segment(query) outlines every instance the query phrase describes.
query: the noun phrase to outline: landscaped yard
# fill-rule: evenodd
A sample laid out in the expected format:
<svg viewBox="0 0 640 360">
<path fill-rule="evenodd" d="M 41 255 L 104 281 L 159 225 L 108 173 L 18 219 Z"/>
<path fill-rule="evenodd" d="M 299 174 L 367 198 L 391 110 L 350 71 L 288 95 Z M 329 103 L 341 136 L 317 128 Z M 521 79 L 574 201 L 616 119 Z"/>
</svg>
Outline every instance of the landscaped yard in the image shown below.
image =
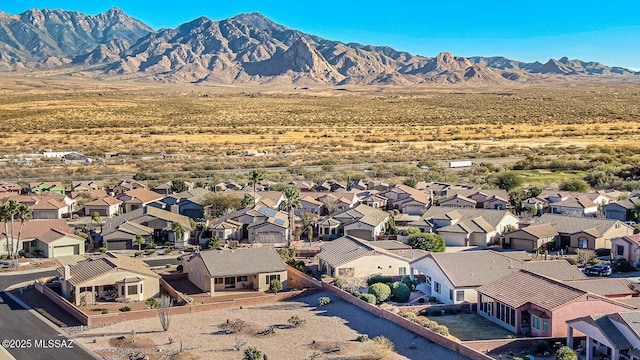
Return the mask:
<svg viewBox="0 0 640 360">
<path fill-rule="evenodd" d="M 449 330 L 450 335 L 462 341 L 504 339 L 509 335 L 513 335 L 512 333 L 485 319 L 476 314 L 457 314 L 455 315 L 433 316 L 428 319 L 435 321 L 439 324 L 447 326 Z"/>
</svg>

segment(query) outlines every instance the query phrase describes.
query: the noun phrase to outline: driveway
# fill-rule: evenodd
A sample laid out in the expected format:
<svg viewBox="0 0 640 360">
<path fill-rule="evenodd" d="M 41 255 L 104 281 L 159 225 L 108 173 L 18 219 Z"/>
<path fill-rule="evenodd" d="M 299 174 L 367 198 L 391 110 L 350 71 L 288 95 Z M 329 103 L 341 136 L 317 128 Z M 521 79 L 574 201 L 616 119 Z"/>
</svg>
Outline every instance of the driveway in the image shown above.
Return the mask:
<svg viewBox="0 0 640 360">
<path fill-rule="evenodd" d="M 368 335 L 370 339 L 378 336 L 382 336 L 386 337 L 394 343 L 396 352 L 401 355 L 413 360 L 432 359 L 462 360 L 467 358 L 462 355 L 447 349 L 424 338 L 389 321 L 376 316 L 360 308 L 334 296 L 326 293 L 319 293 L 312 295 L 294 300 L 294 301 L 301 302 L 311 307 L 317 307 L 319 297 L 326 296 L 331 298 L 331 304 L 316 309 L 317 315 L 338 317 L 344 320 L 346 325 L 360 333 Z M 323 331 L 319 329 L 315 331 Z"/>
<path fill-rule="evenodd" d="M 17 360 L 48 360 L 52 359 L 81 360 L 98 358 L 93 353 L 86 351 L 77 344 L 71 344 L 65 334 L 42 320 L 31 311 L 26 310 L 9 296 L 7 292 L 1 291 L 0 296 L 0 340 L 22 340 L 21 348 L 16 347 L 7 349 L 10 354 Z M 54 271 L 46 271 L 44 272 L 26 273 L 10 276 L 4 275 L 0 277 L 0 290 L 4 290 L 10 285 L 38 278 L 44 276 L 53 276 L 58 273 Z M 50 340 L 54 340 L 54 347 L 44 347 Z M 64 346 L 72 346 L 72 348 L 62 347 L 64 339 Z"/>
</svg>

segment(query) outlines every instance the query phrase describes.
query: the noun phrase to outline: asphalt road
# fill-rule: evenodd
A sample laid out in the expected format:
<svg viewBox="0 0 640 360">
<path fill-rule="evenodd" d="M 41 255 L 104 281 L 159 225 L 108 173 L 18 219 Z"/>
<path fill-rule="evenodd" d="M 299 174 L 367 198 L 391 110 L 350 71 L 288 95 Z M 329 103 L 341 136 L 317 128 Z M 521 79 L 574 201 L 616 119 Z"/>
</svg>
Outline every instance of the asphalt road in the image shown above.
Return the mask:
<svg viewBox="0 0 640 360">
<path fill-rule="evenodd" d="M 14 345 L 6 350 L 17 360 L 49 360 L 53 359 L 76 360 L 84 360 L 94 358 L 92 354 L 75 344 L 62 333 L 47 325 L 39 318 L 16 303 L 4 291 L 0 293 L 0 340 L 4 346 L 7 339 Z M 36 279 L 43 276 L 54 276 L 58 273 L 53 269 L 52 271 L 15 275 L 6 275 L 0 276 L 0 290 L 4 290 L 10 285 Z"/>
</svg>

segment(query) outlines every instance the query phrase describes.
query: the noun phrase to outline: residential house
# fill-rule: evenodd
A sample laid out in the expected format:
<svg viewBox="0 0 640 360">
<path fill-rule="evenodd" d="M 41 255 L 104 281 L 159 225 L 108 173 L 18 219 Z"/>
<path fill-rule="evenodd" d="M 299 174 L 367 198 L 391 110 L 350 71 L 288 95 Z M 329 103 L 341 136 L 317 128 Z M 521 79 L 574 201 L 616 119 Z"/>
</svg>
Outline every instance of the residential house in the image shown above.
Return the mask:
<svg viewBox="0 0 640 360">
<path fill-rule="evenodd" d="M 396 209 L 403 213 L 413 215 L 420 215 L 431 205 L 432 201 L 431 197 L 426 193 L 406 185 L 400 184 L 379 193 L 376 195 L 387 198 L 387 209 Z"/>
<path fill-rule="evenodd" d="M 0 198 L 3 198 L 8 196 L 19 195 L 21 194 L 22 190 L 21 186 L 19 184 L 10 182 L 2 181 L 0 181 Z"/>
<path fill-rule="evenodd" d="M 640 198 L 632 197 L 627 199 L 609 203 L 609 204 L 603 206 L 604 214 L 607 219 L 613 219 L 623 221 L 635 221 L 639 220 L 638 215 L 640 212 Z"/>
<path fill-rule="evenodd" d="M 92 305 L 100 301 L 115 301 L 125 303 L 135 301 L 144 301 L 149 298 L 158 296 L 160 292 L 159 275 L 154 272 L 142 261 L 123 255 L 118 255 L 108 252 L 103 255 L 85 260 L 72 265 L 66 265 L 57 269 L 60 276 L 62 295 L 78 306 Z"/>
<path fill-rule="evenodd" d="M 94 213 L 98 213 L 102 217 L 109 218 L 118 215 L 122 210 L 121 206 L 123 201 L 117 199 L 114 197 L 109 196 L 103 198 L 92 201 L 84 204 L 85 216 L 90 216 Z"/>
<path fill-rule="evenodd" d="M 205 204 L 208 197 L 214 194 L 214 192 L 201 188 L 195 188 L 183 192 L 167 195 L 160 201 L 165 204 L 165 206 L 173 211 L 190 218 L 194 218 L 201 219 L 205 217 Z"/>
<path fill-rule="evenodd" d="M 112 188 L 109 190 L 114 194 L 111 196 L 118 196 L 128 191 L 136 189 L 146 189 L 148 185 L 144 182 L 132 179 L 124 179 L 120 181 Z"/>
<path fill-rule="evenodd" d="M 216 237 L 222 240 L 241 241 L 243 238 L 243 224 L 239 222 L 229 219 L 224 219 L 226 220 L 216 222 L 208 227 L 211 231 L 211 237 Z M 203 238 L 201 245 L 204 245 L 204 242 L 208 240 Z"/>
<path fill-rule="evenodd" d="M 473 200 L 475 203 L 475 207 L 479 208 L 490 209 L 504 210 L 510 207 L 509 196 L 507 190 L 497 189 L 484 190 L 461 188 L 449 188 L 445 190 L 447 200 L 457 195 L 461 197 L 461 199 Z M 441 203 L 444 200 L 440 200 L 441 206 L 445 206 Z M 464 208 L 469 206 L 460 206 Z"/>
<path fill-rule="evenodd" d="M 61 195 L 65 195 L 65 187 L 63 184 L 59 183 L 34 182 L 29 184 L 30 192 L 37 195 L 45 193 L 51 193 Z"/>
<path fill-rule="evenodd" d="M 531 209 L 533 214 L 536 215 L 540 214 L 543 212 L 545 212 L 549 205 L 548 201 L 539 197 L 534 197 L 523 200 L 521 203 L 522 209 Z"/>
<path fill-rule="evenodd" d="M 357 194 L 360 203 L 367 205 L 374 208 L 386 209 L 388 205 L 388 199 L 382 196 L 378 195 L 379 192 L 375 190 L 368 190 L 366 191 L 358 192 Z"/>
<path fill-rule="evenodd" d="M 565 280 L 584 279 L 588 278 L 576 267 L 571 265 L 565 260 L 537 261 L 524 261 L 517 252 L 499 252 L 482 250 L 448 253 L 431 253 L 410 263 L 412 275 L 420 272 L 426 276 L 428 289 L 431 295 L 446 304 L 450 304 L 466 302 L 475 303 L 477 299 L 477 288 L 497 280 L 520 269 L 526 269 Z"/>
<path fill-rule="evenodd" d="M 389 184 L 384 182 L 370 179 L 366 178 L 368 179 L 363 179 L 355 181 L 350 188 L 353 190 L 375 190 L 380 192 L 385 191 L 389 189 Z"/>
<path fill-rule="evenodd" d="M 267 206 L 273 209 L 279 209 L 281 205 L 286 199 L 283 193 L 279 191 L 261 191 L 256 193 L 256 202 Z M 253 193 L 248 193 L 252 196 L 253 196 Z"/>
<path fill-rule="evenodd" d="M 101 234 L 104 242 L 104 246 L 109 250 L 115 250 L 134 249 L 135 239 L 139 235 L 156 242 L 174 241 L 176 246 L 180 247 L 189 239 L 192 228 L 188 217 L 178 214 L 148 206 L 146 206 L 120 215 L 107 220 L 103 226 Z M 183 231 L 182 238 L 176 238 L 176 234 L 172 227 L 174 223 L 180 224 Z"/>
<path fill-rule="evenodd" d="M 309 181 L 292 181 L 288 183 L 288 185 L 292 185 L 296 187 L 300 190 L 301 194 L 303 192 L 309 192 L 313 189 L 315 185 L 313 182 Z"/>
<path fill-rule="evenodd" d="M 438 206 L 446 207 L 467 208 L 476 208 L 478 203 L 474 200 L 463 196 L 459 194 L 455 194 L 451 196 L 440 200 L 439 199 Z"/>
<path fill-rule="evenodd" d="M 420 229 L 424 232 L 436 232 L 444 238 L 447 246 L 485 246 L 489 243 L 492 243 L 508 229 L 518 227 L 519 219 L 509 211 L 505 210 L 497 210 L 470 208 L 458 208 L 454 209 L 446 207 L 436 206 L 430 208 L 424 213 L 419 221 L 411 223 L 409 225 Z"/>
<path fill-rule="evenodd" d="M 635 266 L 638 266 L 640 263 L 640 233 L 635 235 L 631 235 L 619 237 L 611 239 L 611 252 L 616 259 L 621 258 L 625 258 Z"/>
<path fill-rule="evenodd" d="M 299 216 L 305 213 L 320 214 L 325 204 L 319 201 L 313 196 L 305 194 L 303 198 L 301 195 L 300 205 L 301 204 L 300 208 L 295 209 L 295 215 Z"/>
<path fill-rule="evenodd" d="M 251 243 L 261 243 L 268 244 L 272 246 L 278 246 L 285 244 L 289 241 L 289 223 L 288 214 L 282 211 L 278 211 L 262 204 L 258 204 L 255 206 L 239 210 L 223 216 L 208 226 L 213 234 L 214 230 L 218 235 L 224 234 L 226 237 L 218 237 L 222 240 L 239 240 L 238 237 L 241 233 L 240 239 L 246 239 Z M 241 231 L 237 228 L 238 224 L 242 225 Z"/>
<path fill-rule="evenodd" d="M 549 203 L 549 211 L 553 214 L 559 214 L 567 216 L 574 216 L 595 217 L 598 211 L 598 204 L 595 203 L 586 196 L 582 196 L 578 197 L 573 197 L 566 200 Z"/>
<path fill-rule="evenodd" d="M 163 183 L 153 187 L 151 190 L 159 194 L 165 195 L 169 195 L 174 193 L 173 188 L 173 184 L 172 180 L 167 182 Z M 195 183 L 187 181 L 184 181 L 184 183 L 187 188 L 185 191 L 193 190 L 195 186 Z"/>
<path fill-rule="evenodd" d="M 347 189 L 346 185 L 341 183 L 334 180 L 327 180 L 322 183 L 315 186 L 315 190 L 321 192 L 338 192 L 347 191 Z"/>
<path fill-rule="evenodd" d="M 104 182 L 100 181 L 72 181 L 71 193 L 72 192 L 88 192 L 98 190 L 103 190 L 104 188 Z"/>
<path fill-rule="evenodd" d="M 260 247 L 258 248 L 240 248 L 233 250 L 219 250 L 201 251 L 195 254 L 187 260 L 183 262 L 184 272 L 188 274 L 188 279 L 204 292 L 208 292 L 212 296 L 219 292 L 240 289 L 251 289 L 259 291 L 268 291 L 272 279 L 281 281 L 283 288 L 287 287 L 288 280 L 287 269 L 276 250 L 269 247 Z"/>
<path fill-rule="evenodd" d="M 545 224 L 528 226 L 516 231 L 511 232 L 504 235 L 503 247 L 518 250 L 533 252 L 537 249 L 542 249 L 551 250 L 555 248 L 556 238 L 559 234 L 551 224 L 547 223 Z"/>
<path fill-rule="evenodd" d="M 387 223 L 389 219 L 389 214 L 381 210 L 372 208 L 366 205 L 362 204 L 356 207 L 334 215 L 322 221 L 318 224 L 319 228 L 319 236 L 325 240 L 334 239 L 343 235 L 348 235 L 370 241 L 376 240 L 378 235 L 382 235 L 385 232 Z"/>
<path fill-rule="evenodd" d="M 567 321 L 596 313 L 608 313 L 629 310 L 635 307 L 602 295 L 583 290 L 564 281 L 525 270 L 520 270 L 493 281 L 489 282 L 477 289 L 478 314 L 504 328 L 518 335 L 525 335 L 529 334 L 534 337 L 567 337 Z"/>
<path fill-rule="evenodd" d="M 60 219 L 53 219 L 51 220 L 31 220 L 24 222 L 23 228 L 20 234 L 20 244 L 17 246 L 14 245 L 14 249 L 23 250 L 28 253 L 45 257 L 50 258 L 66 255 L 81 255 L 85 253 L 85 239 L 75 235 L 73 231 L 65 221 Z M 0 242 L 3 246 L 0 249 L 0 253 L 8 253 L 7 245 L 10 245 L 12 237 L 17 242 L 19 229 L 19 225 L 14 227 L 14 236 L 8 236 L 3 230 L 0 234 Z"/>
<path fill-rule="evenodd" d="M 427 251 L 411 249 L 400 243 L 388 241 L 371 242 L 347 235 L 325 244 L 321 247 L 321 251 L 316 255 L 319 260 L 319 270 L 331 276 L 340 276 L 362 278 L 366 278 L 374 274 L 380 274 L 386 276 L 397 276 L 408 275 L 411 261 L 426 255 Z M 383 242 L 382 246 L 376 246 Z"/>
<path fill-rule="evenodd" d="M 331 215 L 352 208 L 359 203 L 359 198 L 356 192 L 340 192 L 336 193 L 316 192 L 303 192 L 301 195 L 301 208 L 295 210 L 295 214 L 298 216 L 305 212 L 310 212 L 322 215 Z"/>
<path fill-rule="evenodd" d="M 611 249 L 611 244 L 610 240 L 614 238 L 633 234 L 634 228 L 617 220 L 565 216 L 554 214 L 544 214 L 536 220 L 533 225 L 551 224 L 559 234 L 556 243 L 556 248 L 564 249 L 565 251 L 574 252 L 578 249 L 589 249 L 593 250 L 602 248 Z"/>
<path fill-rule="evenodd" d="M 75 210 L 74 207 L 76 201 L 64 195 L 50 193 L 50 194 L 40 196 L 34 195 L 15 195 L 10 197 L 9 199 L 25 205 L 32 210 L 33 219 L 59 219 L 63 217 L 68 217 Z"/>
<path fill-rule="evenodd" d="M 164 196 L 155 192 L 148 190 L 144 188 L 138 188 L 131 190 L 127 191 L 116 197 L 123 202 L 123 210 L 125 213 L 144 207 L 152 202 L 156 202 L 162 200 Z"/>
<path fill-rule="evenodd" d="M 591 360 L 607 358 L 614 360 L 640 360 L 640 310 L 630 310 L 608 314 L 590 314 L 567 321 L 568 330 L 567 339 L 567 346 L 574 348 L 586 360 Z M 578 347 L 575 341 L 575 336 L 586 336 Z"/>
</svg>

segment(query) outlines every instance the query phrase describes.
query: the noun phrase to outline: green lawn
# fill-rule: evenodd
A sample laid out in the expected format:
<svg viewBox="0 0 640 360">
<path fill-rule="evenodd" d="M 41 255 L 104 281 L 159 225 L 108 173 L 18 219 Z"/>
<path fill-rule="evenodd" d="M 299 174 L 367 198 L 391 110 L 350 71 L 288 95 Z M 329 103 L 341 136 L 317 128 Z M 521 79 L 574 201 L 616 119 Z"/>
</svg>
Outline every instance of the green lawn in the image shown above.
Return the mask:
<svg viewBox="0 0 640 360">
<path fill-rule="evenodd" d="M 523 179 L 525 184 L 541 187 L 545 187 L 554 183 L 559 183 L 571 179 L 584 179 L 588 173 L 586 171 L 570 170 L 557 171 L 539 170 L 515 170 L 514 172 L 520 175 Z"/>
<path fill-rule="evenodd" d="M 435 321 L 439 324 L 447 326 L 450 334 L 462 341 L 483 340 L 504 339 L 509 335 L 513 335 L 512 333 L 487 320 L 476 314 L 458 314 L 454 315 L 434 316 L 427 317 L 431 320 Z"/>
</svg>

